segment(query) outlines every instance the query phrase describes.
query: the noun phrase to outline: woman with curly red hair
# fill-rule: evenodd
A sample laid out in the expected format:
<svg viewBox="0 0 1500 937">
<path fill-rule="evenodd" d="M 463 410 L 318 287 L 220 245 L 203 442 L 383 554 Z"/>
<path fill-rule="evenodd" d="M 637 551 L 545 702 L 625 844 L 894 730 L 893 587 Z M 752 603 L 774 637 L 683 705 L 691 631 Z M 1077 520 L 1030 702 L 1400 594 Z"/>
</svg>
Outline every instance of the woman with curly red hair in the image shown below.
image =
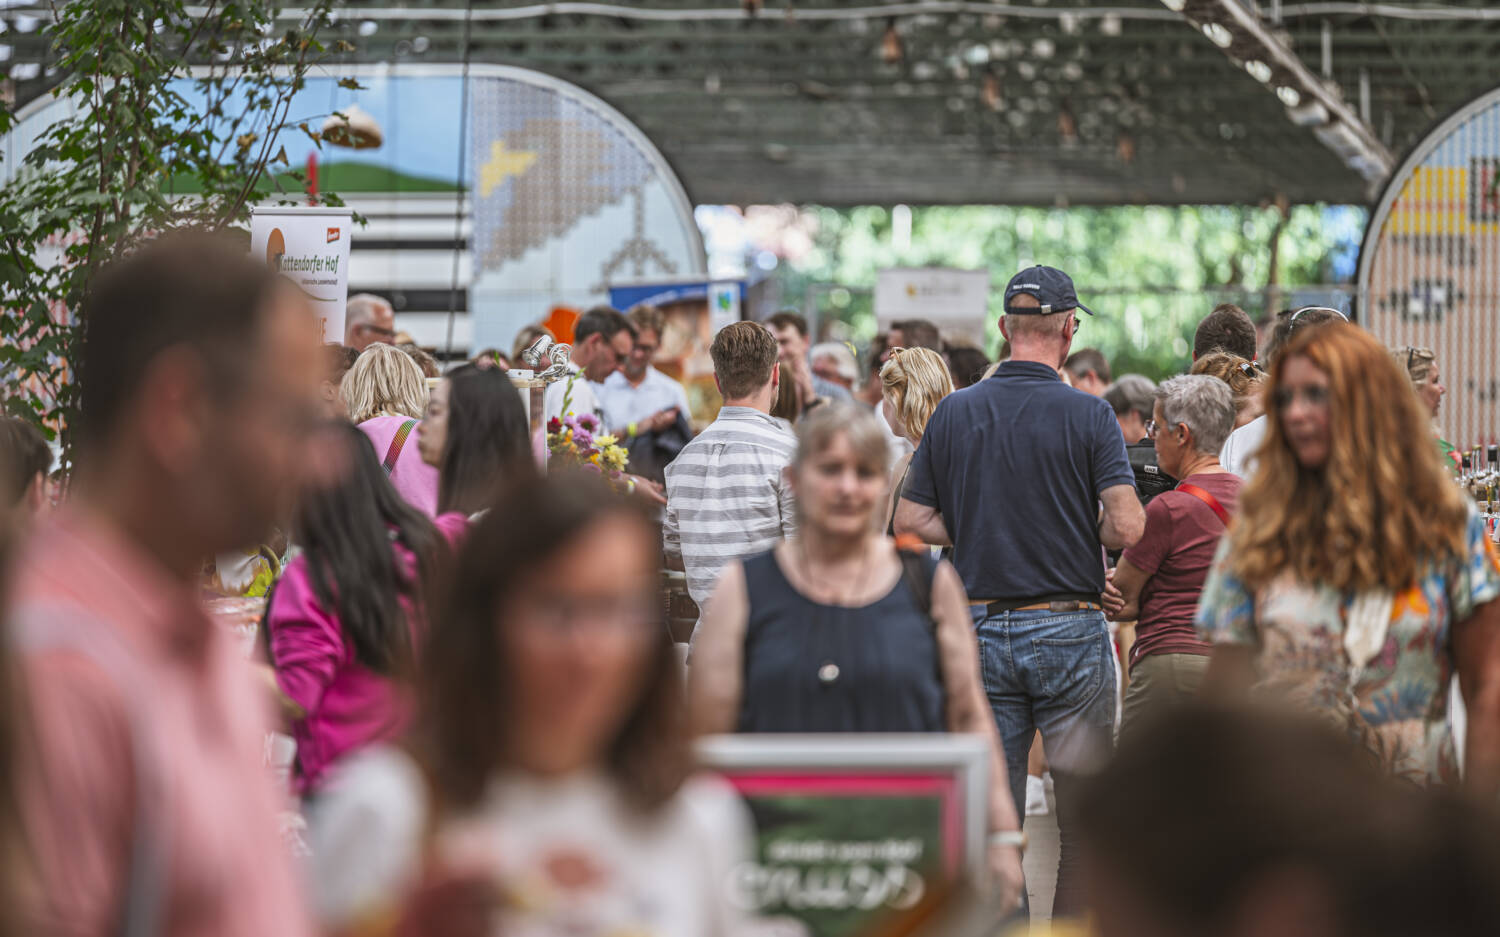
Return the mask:
<svg viewBox="0 0 1500 937">
<path fill-rule="evenodd" d="M 1457 782 L 1459 770 L 1448 719 L 1448 687 L 1455 671 L 1468 709 L 1466 780 L 1475 791 L 1493 793 L 1500 785 L 1500 603 L 1500 564 L 1479 514 L 1445 472 L 1427 439 L 1430 417 L 1384 347 L 1367 333 L 1341 321 L 1296 333 L 1272 366 L 1266 439 L 1258 455 L 1259 470 L 1241 492 L 1239 514 L 1204 587 L 1196 622 L 1215 648 L 1205 687 L 1222 694 L 1251 692 L 1327 715 L 1368 746 L 1390 772 L 1422 784 Z"/>
</svg>

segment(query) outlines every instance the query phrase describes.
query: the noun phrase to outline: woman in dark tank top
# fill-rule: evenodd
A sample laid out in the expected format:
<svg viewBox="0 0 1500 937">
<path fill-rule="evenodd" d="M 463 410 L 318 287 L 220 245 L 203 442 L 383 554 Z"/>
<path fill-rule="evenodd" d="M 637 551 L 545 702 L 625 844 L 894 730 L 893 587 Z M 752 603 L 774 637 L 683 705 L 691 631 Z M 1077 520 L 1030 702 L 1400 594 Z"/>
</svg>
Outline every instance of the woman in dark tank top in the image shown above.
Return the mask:
<svg viewBox="0 0 1500 937">
<path fill-rule="evenodd" d="M 992 752 L 989 821 L 994 832 L 1019 829 L 994 723 L 980 681 L 977 645 L 962 584 L 950 564 L 934 561 L 926 550 L 905 557 L 879 528 L 888 483 L 886 438 L 873 413 L 845 404 L 820 407 L 798 425 L 798 451 L 786 474 L 797 497 L 799 534 L 767 553 L 727 565 L 695 632 L 690 660 L 689 694 L 695 728 L 698 732 L 960 732 L 984 735 Z M 994 844 L 988 862 L 1006 897 L 1018 902 L 1022 883 L 1019 852 L 1012 845 Z"/>
<path fill-rule="evenodd" d="M 744 641 L 744 686 L 736 728 L 737 732 L 945 732 L 944 693 L 933 624 L 916 592 L 920 589 L 903 570 L 889 590 L 871 602 L 855 605 L 825 604 L 800 593 L 782 570 L 775 550 L 746 560 L 744 574 L 749 606 Z M 934 563 L 928 556 L 920 556 L 927 582 L 932 580 Z M 873 550 L 867 565 L 877 565 Z"/>
</svg>

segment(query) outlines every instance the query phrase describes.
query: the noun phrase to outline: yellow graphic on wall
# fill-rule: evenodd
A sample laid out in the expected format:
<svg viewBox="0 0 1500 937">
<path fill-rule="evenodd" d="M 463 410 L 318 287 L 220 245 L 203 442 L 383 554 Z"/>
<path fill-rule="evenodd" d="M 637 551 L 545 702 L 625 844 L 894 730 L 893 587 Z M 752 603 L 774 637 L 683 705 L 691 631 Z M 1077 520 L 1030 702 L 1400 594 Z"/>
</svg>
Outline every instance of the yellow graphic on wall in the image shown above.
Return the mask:
<svg viewBox="0 0 1500 937">
<path fill-rule="evenodd" d="M 1424 167 L 1415 169 L 1392 206 L 1384 231 L 1390 234 L 1442 235 L 1500 232 L 1500 193 L 1497 189 L 1497 166 L 1495 162 L 1476 160 L 1472 168 Z"/>
<path fill-rule="evenodd" d="M 527 151 L 510 151 L 503 140 L 491 141 L 489 158 L 480 166 L 480 196 L 487 198 L 498 187 L 512 177 L 523 175 L 538 159 L 538 153 Z"/>
</svg>

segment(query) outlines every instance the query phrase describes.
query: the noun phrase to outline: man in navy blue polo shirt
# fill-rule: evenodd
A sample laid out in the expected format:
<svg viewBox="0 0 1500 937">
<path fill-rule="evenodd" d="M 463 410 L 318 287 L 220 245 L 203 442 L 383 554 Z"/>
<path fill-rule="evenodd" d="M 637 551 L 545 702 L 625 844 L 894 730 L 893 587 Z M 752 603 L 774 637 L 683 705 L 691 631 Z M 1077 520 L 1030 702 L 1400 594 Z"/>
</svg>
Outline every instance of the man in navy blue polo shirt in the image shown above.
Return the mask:
<svg viewBox="0 0 1500 937">
<path fill-rule="evenodd" d="M 1099 767 L 1111 748 L 1117 689 L 1112 649 L 1099 598 L 1105 586 L 1104 550 L 1132 546 L 1143 533 L 1144 519 L 1118 423 L 1107 402 L 1068 387 L 1059 374 L 1079 325 L 1077 311 L 1092 313 L 1078 302 L 1071 278 L 1052 267 L 1036 266 L 1018 273 L 1006 287 L 1001 330 L 1012 346 L 1012 355 L 991 378 L 943 399 L 934 413 L 914 457 L 894 522 L 898 533 L 914 533 L 930 544 L 954 546 L 954 562 L 968 593 L 977 630 L 984 682 L 1003 742 L 1013 799 L 1023 804 L 1027 754 L 1035 732 L 1040 729 L 1055 783 L 1061 846 L 1054 917 L 1082 911 L 1071 806 L 1079 775 Z"/>
</svg>

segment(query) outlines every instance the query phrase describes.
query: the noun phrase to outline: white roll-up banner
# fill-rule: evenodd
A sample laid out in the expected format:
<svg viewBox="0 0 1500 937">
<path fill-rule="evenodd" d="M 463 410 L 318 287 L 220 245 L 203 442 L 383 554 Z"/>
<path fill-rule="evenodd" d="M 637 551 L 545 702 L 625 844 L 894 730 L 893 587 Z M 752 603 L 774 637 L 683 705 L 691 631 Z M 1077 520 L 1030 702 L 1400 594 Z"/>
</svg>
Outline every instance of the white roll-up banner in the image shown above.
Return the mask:
<svg viewBox="0 0 1500 937">
<path fill-rule="evenodd" d="M 268 265 L 292 283 L 311 305 L 322 323 L 324 342 L 343 343 L 353 211 L 346 208 L 317 207 L 254 208 L 251 218 L 251 252 L 253 257 L 263 257 Z"/>
</svg>

